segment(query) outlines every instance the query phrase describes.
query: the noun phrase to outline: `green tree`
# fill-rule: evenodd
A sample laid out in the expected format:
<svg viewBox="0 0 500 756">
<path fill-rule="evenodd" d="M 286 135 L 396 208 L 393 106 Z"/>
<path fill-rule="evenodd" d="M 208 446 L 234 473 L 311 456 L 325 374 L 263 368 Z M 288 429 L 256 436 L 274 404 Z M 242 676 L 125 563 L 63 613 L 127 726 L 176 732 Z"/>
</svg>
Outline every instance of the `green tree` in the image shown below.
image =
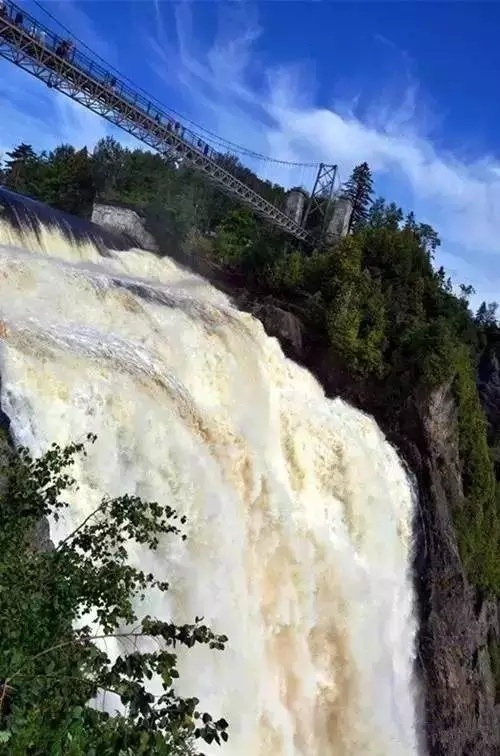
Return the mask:
<svg viewBox="0 0 500 756">
<path fill-rule="evenodd" d="M 368 225 L 374 228 L 379 228 L 383 227 L 386 219 L 386 204 L 385 199 L 381 197 L 377 197 L 370 206 L 367 217 Z"/>
<path fill-rule="evenodd" d="M 111 137 L 107 137 L 100 140 L 95 147 L 92 154 L 92 163 L 94 179 L 97 194 L 104 197 L 112 195 L 115 191 L 124 170 L 126 158 L 126 150 L 120 145 L 118 141 Z"/>
<path fill-rule="evenodd" d="M 354 168 L 350 177 L 343 187 L 343 196 L 349 199 L 352 205 L 352 210 L 348 228 L 349 232 L 357 232 L 365 225 L 368 219 L 369 209 L 372 202 L 373 188 L 373 182 L 370 167 L 365 161 Z"/>
<path fill-rule="evenodd" d="M 387 205 L 383 198 L 377 198 L 370 207 L 367 214 L 367 223 L 370 227 L 377 228 L 381 228 L 386 227 L 394 230 L 398 230 L 403 219 L 403 211 L 393 202 Z"/>
<path fill-rule="evenodd" d="M 304 267 L 305 257 L 296 250 L 292 250 L 291 252 L 283 255 L 274 260 L 269 264 L 267 278 L 270 288 L 279 293 L 283 293 L 292 292 L 303 284 L 304 276 Z"/>
<path fill-rule="evenodd" d="M 475 317 L 475 322 L 478 327 L 483 328 L 491 328 L 497 326 L 497 317 L 498 303 L 494 302 L 488 304 L 484 301 L 483 301 L 477 311 Z"/>
<path fill-rule="evenodd" d="M 417 229 L 417 234 L 421 243 L 428 254 L 432 256 L 441 243 L 438 233 L 429 224 L 423 223 L 419 223 Z"/>
<path fill-rule="evenodd" d="M 241 208 L 232 211 L 218 228 L 215 246 L 215 253 L 219 262 L 236 263 L 240 262 L 248 255 L 257 235 L 257 225 L 256 220 L 252 212 L 245 208 Z"/>
<path fill-rule="evenodd" d="M 25 143 L 21 143 L 11 151 L 6 153 L 3 170 L 3 180 L 6 186 L 14 191 L 31 196 L 38 196 L 38 184 L 40 179 L 42 164 L 42 160 L 35 152 L 32 146 Z"/>
<path fill-rule="evenodd" d="M 470 297 L 476 293 L 474 287 L 471 285 L 462 284 L 459 285 L 460 293 L 460 300 L 464 302 L 467 306 L 468 305 Z"/>
<path fill-rule="evenodd" d="M 131 756 L 137 754 L 177 756 L 198 753 L 194 743 L 200 738 L 209 743 L 227 740 L 227 722 L 223 719 L 214 722 L 209 714 L 198 711 L 198 699 L 178 696 L 173 685 L 177 677 L 175 645 L 190 648 L 197 644 L 207 644 L 214 649 L 223 649 L 227 637 L 215 634 L 197 618 L 192 624 L 180 625 L 147 616 L 139 619 L 135 607 L 146 592 L 165 592 L 169 585 L 128 564 L 126 546 L 132 542 L 155 551 L 161 537 L 182 535 L 179 528 L 186 521 L 171 508 L 130 496 L 104 500 L 79 526 L 54 548 L 40 549 L 33 538 L 40 520 L 49 516 L 57 520 L 68 505 L 61 496 L 76 486 L 68 470 L 77 454 L 85 454 L 84 444 L 72 444 L 62 449 L 54 443 L 44 455 L 34 459 L 25 448 L 12 453 L 1 471 L 0 526 L 0 614 L 3 623 L 0 638 L 0 752 L 10 756 Z M 88 703 L 102 691 L 117 693 L 124 711 L 113 717 Z M 95 641 L 113 638 L 122 640 L 124 650 L 113 662 Z M 163 694 L 155 698 L 145 686 L 153 676 L 161 682 Z M 84 617 L 90 613 L 96 617 L 99 630 L 84 624 Z M 140 640 L 147 640 L 149 651 L 141 652 L 136 646 Z"/>
<path fill-rule="evenodd" d="M 325 325 L 329 343 L 355 373 L 366 374 L 371 372 L 380 377 L 384 373 L 383 346 L 385 337 L 386 319 L 385 305 L 379 280 L 369 274 L 364 265 L 364 253 L 362 237 L 345 237 L 330 257 L 328 266 L 322 271 L 321 292 L 325 307 Z"/>
<path fill-rule="evenodd" d="M 404 228 L 408 231 L 412 231 L 416 233 L 418 227 L 415 218 L 414 212 L 410 211 L 405 218 Z"/>
<path fill-rule="evenodd" d="M 61 145 L 49 154 L 46 161 L 44 174 L 38 189 L 38 195 L 44 202 L 58 209 L 78 216 L 90 218 L 96 191 L 92 162 L 85 147 L 77 152 L 71 145 Z"/>
</svg>

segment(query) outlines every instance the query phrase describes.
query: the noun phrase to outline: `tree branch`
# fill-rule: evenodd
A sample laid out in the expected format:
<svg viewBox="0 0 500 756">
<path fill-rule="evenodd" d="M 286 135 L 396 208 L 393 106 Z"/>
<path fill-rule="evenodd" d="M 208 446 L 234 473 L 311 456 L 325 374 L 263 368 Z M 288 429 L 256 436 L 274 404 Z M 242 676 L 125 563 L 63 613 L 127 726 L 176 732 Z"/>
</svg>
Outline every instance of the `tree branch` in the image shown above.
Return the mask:
<svg viewBox="0 0 500 756">
<path fill-rule="evenodd" d="M 61 548 L 79 532 L 93 516 L 103 509 L 104 506 L 107 502 L 107 500 L 103 500 L 98 507 L 89 514 L 69 535 L 57 545 L 56 551 L 59 552 Z"/>
</svg>

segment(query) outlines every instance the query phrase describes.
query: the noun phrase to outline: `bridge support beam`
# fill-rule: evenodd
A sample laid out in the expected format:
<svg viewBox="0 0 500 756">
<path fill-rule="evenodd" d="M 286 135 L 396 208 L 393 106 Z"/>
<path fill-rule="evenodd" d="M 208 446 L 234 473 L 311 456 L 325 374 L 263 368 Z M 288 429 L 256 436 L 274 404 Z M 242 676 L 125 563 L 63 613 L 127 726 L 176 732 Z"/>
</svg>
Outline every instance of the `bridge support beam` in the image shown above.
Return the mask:
<svg viewBox="0 0 500 756">
<path fill-rule="evenodd" d="M 320 163 L 312 192 L 304 215 L 303 224 L 304 228 L 309 230 L 313 237 L 320 243 L 328 233 L 328 226 L 332 216 L 336 181 L 338 168 L 337 165 L 331 164 Z"/>
<path fill-rule="evenodd" d="M 188 162 L 205 175 L 223 191 L 250 208 L 273 225 L 300 240 L 308 242 L 310 236 L 303 226 L 223 168 L 218 161 L 222 156 L 209 148 L 202 137 L 177 121 L 168 113 L 112 74 L 77 48 L 67 46 L 67 41 L 63 40 L 10 0 L 3 0 L 0 10 L 0 56 L 119 127 L 167 157 Z"/>
</svg>

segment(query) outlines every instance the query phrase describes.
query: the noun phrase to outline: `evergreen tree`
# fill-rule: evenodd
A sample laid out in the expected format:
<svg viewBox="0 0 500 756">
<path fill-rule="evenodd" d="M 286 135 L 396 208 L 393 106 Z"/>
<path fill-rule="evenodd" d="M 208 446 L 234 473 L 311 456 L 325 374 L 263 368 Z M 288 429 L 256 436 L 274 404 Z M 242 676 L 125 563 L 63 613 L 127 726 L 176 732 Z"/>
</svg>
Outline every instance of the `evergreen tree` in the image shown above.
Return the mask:
<svg viewBox="0 0 500 756">
<path fill-rule="evenodd" d="M 385 221 L 386 213 L 386 204 L 385 199 L 381 197 L 377 197 L 373 202 L 369 210 L 367 219 L 370 227 L 375 228 L 379 228 L 383 226 Z"/>
<path fill-rule="evenodd" d="M 411 231 L 415 233 L 417 232 L 417 224 L 415 219 L 415 215 L 413 211 L 410 211 L 405 218 L 404 229 L 408 231 Z"/>
<path fill-rule="evenodd" d="M 352 207 L 352 213 L 349 221 L 348 232 L 354 232 L 358 231 L 367 223 L 373 192 L 373 182 L 371 172 L 368 164 L 365 161 L 354 168 L 350 177 L 344 186 L 342 195 L 351 201 Z"/>
<path fill-rule="evenodd" d="M 427 223 L 419 223 L 417 229 L 417 233 L 420 241 L 427 253 L 432 256 L 437 248 L 441 243 L 438 233 Z"/>
<path fill-rule="evenodd" d="M 497 324 L 497 316 L 496 316 L 498 305 L 496 302 L 487 303 L 483 301 L 477 311 L 475 317 L 475 322 L 478 327 L 487 328 L 495 327 Z"/>
<path fill-rule="evenodd" d="M 384 227 L 398 230 L 403 219 L 403 211 L 392 201 L 388 206 L 384 199 L 379 197 L 371 205 L 368 210 L 367 217 L 367 225 L 373 228 L 380 228 Z"/>
<path fill-rule="evenodd" d="M 60 210 L 76 215 L 90 218 L 96 191 L 92 163 L 86 148 L 76 151 L 71 145 L 61 145 L 49 154 L 39 192 L 44 202 Z"/>
<path fill-rule="evenodd" d="M 401 208 L 395 203 L 391 202 L 386 210 L 385 219 L 385 225 L 389 228 L 394 230 L 398 230 L 403 220 L 403 212 Z"/>
<path fill-rule="evenodd" d="M 40 177 L 41 159 L 35 152 L 30 144 L 21 143 L 11 151 L 6 153 L 6 158 L 3 171 L 3 180 L 6 186 L 14 191 L 36 197 L 38 189 L 37 185 Z"/>
<path fill-rule="evenodd" d="M 470 297 L 477 293 L 472 285 L 467 285 L 463 283 L 459 285 L 460 292 L 459 299 L 464 302 L 468 305 Z"/>
</svg>

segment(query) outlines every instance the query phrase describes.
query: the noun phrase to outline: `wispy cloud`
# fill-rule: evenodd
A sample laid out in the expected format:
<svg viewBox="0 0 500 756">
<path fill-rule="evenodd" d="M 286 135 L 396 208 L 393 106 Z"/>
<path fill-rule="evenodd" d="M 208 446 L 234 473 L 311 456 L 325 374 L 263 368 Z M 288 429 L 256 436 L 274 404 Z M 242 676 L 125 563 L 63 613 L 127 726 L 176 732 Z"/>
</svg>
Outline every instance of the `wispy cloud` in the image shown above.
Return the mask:
<svg viewBox="0 0 500 756">
<path fill-rule="evenodd" d="M 500 285 L 500 162 L 486 154 L 471 161 L 437 148 L 433 142 L 432 131 L 439 122 L 439 116 L 432 112 L 411 71 L 411 63 L 401 51 L 404 74 L 401 91 L 378 89 L 371 103 L 358 95 L 355 102 L 337 102 L 328 108 L 317 105 L 314 71 L 298 62 L 267 66 L 258 51 L 260 29 L 256 14 L 247 15 L 247 6 L 240 4 L 221 4 L 217 29 L 213 38 L 204 44 L 193 33 L 197 8 L 185 1 L 175 7 L 175 36 L 165 40 L 165 30 L 158 28 L 163 41 L 156 45 L 155 72 L 163 75 L 168 49 L 168 73 L 170 86 L 174 69 L 178 88 L 190 96 L 191 111 L 228 139 L 281 159 L 320 160 L 338 163 L 345 179 L 355 164 L 366 160 L 374 170 L 376 182 L 390 200 L 406 199 L 406 209 L 414 209 L 418 216 L 438 229 L 444 241 L 440 260 L 449 262 L 458 276 L 464 271 L 485 296 L 498 297 Z M 392 42 L 383 38 L 380 43 L 394 47 Z M 363 113 L 359 107 L 359 99 L 364 99 Z M 160 4 L 158 11 L 160 19 L 164 9 Z"/>
<path fill-rule="evenodd" d="M 86 146 L 91 150 L 101 138 L 112 135 L 118 138 L 122 144 L 136 148 L 140 145 L 135 139 L 54 89 L 50 90 L 42 83 L 25 72 L 0 58 L 0 157 L 21 141 L 32 145 L 37 151 L 50 150 L 62 143 L 69 143 L 78 148 Z M 26 10 L 45 24 L 66 37 L 65 27 L 76 34 L 81 41 L 112 64 L 116 62 L 116 48 L 105 36 L 100 34 L 95 24 L 73 0 L 58 0 L 47 4 L 47 10 L 64 25 L 60 27 L 29 0 L 25 4 Z"/>
<path fill-rule="evenodd" d="M 31 143 L 36 150 L 49 150 L 61 143 L 71 143 L 78 147 L 86 145 L 92 146 L 108 132 L 106 123 L 65 96 L 53 90 L 49 91 L 45 85 L 22 71 L 14 68 L 5 61 L 0 61 L 0 152 L 4 152 L 21 142 Z"/>
</svg>

